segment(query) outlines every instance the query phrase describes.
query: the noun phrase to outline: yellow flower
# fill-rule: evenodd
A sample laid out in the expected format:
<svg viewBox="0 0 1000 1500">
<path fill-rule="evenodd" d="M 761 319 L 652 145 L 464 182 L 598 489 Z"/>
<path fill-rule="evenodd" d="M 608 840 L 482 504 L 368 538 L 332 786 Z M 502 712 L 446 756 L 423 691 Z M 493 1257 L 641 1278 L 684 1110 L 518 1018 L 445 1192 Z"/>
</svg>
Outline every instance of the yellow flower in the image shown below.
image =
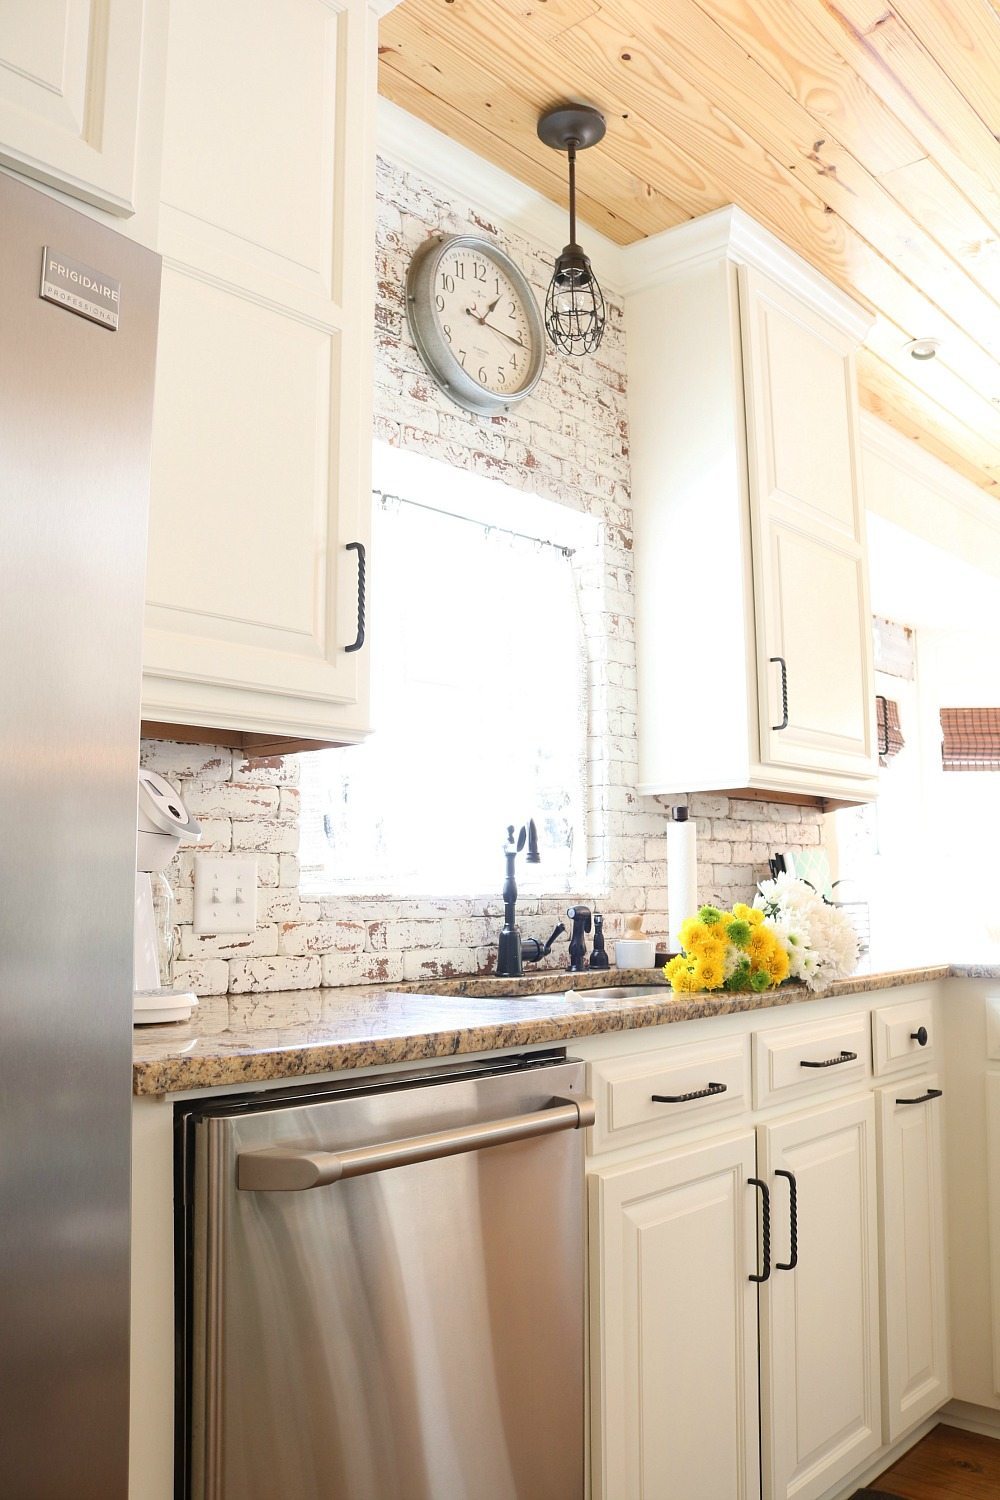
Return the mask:
<svg viewBox="0 0 1000 1500">
<path fill-rule="evenodd" d="M 743 903 L 736 903 L 732 910 L 732 917 L 741 920 L 751 921 L 751 914 L 752 908 Z"/>
<path fill-rule="evenodd" d="M 681 969 L 686 967 L 687 961 L 683 955 L 678 954 L 673 957 L 665 966 L 663 971 L 665 976 L 669 981 L 673 980 L 675 976 Z"/>
<path fill-rule="evenodd" d="M 675 992 L 682 993 L 691 993 L 697 988 L 692 970 L 686 963 L 672 978 L 671 983 Z"/>
<path fill-rule="evenodd" d="M 755 908 L 750 908 L 747 915 L 746 920 L 750 922 L 752 926 L 758 927 L 764 922 L 765 914 L 762 910 Z"/>
<path fill-rule="evenodd" d="M 773 944 L 773 938 L 769 929 L 757 925 L 753 928 L 749 942 L 749 951 L 752 962 L 760 964 L 769 952 Z"/>
<path fill-rule="evenodd" d="M 690 951 L 699 942 L 710 936 L 709 928 L 696 917 L 691 917 L 682 922 L 679 933 L 681 945 L 686 951 Z"/>
<path fill-rule="evenodd" d="M 690 956 L 700 961 L 706 961 L 721 965 L 725 956 L 727 944 L 723 938 L 709 937 L 694 944 L 690 951 Z"/>
<path fill-rule="evenodd" d="M 721 961 L 707 958 L 702 958 L 696 965 L 694 974 L 695 986 L 698 990 L 713 990 L 718 988 L 722 985 L 724 977 L 723 965 Z"/>
<path fill-rule="evenodd" d="M 787 977 L 789 970 L 789 961 L 787 953 L 781 945 L 775 940 L 772 948 L 765 960 L 764 966 L 774 984 L 779 984 Z"/>
</svg>

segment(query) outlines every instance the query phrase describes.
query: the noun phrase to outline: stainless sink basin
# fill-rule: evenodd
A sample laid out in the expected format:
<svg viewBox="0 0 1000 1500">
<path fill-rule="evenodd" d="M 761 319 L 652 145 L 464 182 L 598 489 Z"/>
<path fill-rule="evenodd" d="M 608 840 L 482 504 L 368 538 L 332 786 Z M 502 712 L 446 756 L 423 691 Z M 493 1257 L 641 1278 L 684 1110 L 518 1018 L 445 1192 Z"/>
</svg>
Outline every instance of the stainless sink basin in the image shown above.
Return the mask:
<svg viewBox="0 0 1000 1500">
<path fill-rule="evenodd" d="M 667 999 L 671 994 L 670 986 L 663 984 L 652 985 L 612 986 L 580 990 L 567 989 L 565 998 L 577 1001 L 585 1001 L 627 1000 L 653 997 Z"/>
</svg>

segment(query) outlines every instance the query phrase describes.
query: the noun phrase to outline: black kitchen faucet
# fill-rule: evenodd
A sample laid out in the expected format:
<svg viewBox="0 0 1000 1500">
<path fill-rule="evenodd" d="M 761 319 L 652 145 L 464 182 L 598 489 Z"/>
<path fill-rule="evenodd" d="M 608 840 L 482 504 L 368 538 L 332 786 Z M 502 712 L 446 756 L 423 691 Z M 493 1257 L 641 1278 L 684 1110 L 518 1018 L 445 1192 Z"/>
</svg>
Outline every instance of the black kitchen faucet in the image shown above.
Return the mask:
<svg viewBox="0 0 1000 1500">
<path fill-rule="evenodd" d="M 504 922 L 499 936 L 496 977 L 520 977 L 523 973 L 523 961 L 536 962 L 548 954 L 556 938 L 566 930 L 563 923 L 558 923 L 544 944 L 537 938 L 522 939 L 515 918 L 517 891 L 515 876 L 515 863 L 517 855 L 527 843 L 526 861 L 535 865 L 541 862 L 538 846 L 537 828 L 532 818 L 526 826 L 522 826 L 516 840 L 514 825 L 508 825 L 504 852 L 506 863 L 506 873 L 502 893 L 504 904 Z"/>
</svg>

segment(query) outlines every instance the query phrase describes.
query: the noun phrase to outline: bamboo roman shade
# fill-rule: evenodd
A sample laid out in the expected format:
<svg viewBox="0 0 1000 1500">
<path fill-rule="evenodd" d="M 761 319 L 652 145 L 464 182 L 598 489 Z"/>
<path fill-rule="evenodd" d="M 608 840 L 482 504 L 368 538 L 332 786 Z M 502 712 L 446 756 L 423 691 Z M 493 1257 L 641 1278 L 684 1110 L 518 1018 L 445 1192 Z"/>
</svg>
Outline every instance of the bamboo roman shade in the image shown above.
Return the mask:
<svg viewBox="0 0 1000 1500">
<path fill-rule="evenodd" d="M 942 734 L 942 766 L 945 771 L 1000 771 L 1000 708 L 941 708 L 940 715 Z"/>
<path fill-rule="evenodd" d="M 902 750 L 905 742 L 901 730 L 898 705 L 896 701 L 889 699 L 882 695 L 876 697 L 879 762 L 880 766 L 887 766 L 890 759 Z"/>
</svg>

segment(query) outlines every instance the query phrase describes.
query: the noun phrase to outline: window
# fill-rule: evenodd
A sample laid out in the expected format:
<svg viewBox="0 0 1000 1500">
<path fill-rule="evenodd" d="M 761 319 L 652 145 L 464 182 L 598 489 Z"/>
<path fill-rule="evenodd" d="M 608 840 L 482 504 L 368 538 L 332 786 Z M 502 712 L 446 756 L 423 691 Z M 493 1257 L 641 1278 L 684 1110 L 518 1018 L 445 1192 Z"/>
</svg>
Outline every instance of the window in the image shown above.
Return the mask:
<svg viewBox="0 0 1000 1500">
<path fill-rule="evenodd" d="M 373 546 L 373 736 L 362 745 L 302 757 L 304 889 L 378 896 L 430 895 L 448 897 L 497 893 L 502 880 L 505 828 L 534 816 L 540 830 L 541 866 L 519 864 L 518 877 L 523 892 L 560 893 L 574 889 L 585 869 L 585 793 L 587 725 L 587 669 L 572 548 L 409 500 L 378 498 L 375 507 Z M 536 498 L 532 518 L 562 510 Z M 596 524 L 571 512 L 574 523 Z"/>
</svg>

